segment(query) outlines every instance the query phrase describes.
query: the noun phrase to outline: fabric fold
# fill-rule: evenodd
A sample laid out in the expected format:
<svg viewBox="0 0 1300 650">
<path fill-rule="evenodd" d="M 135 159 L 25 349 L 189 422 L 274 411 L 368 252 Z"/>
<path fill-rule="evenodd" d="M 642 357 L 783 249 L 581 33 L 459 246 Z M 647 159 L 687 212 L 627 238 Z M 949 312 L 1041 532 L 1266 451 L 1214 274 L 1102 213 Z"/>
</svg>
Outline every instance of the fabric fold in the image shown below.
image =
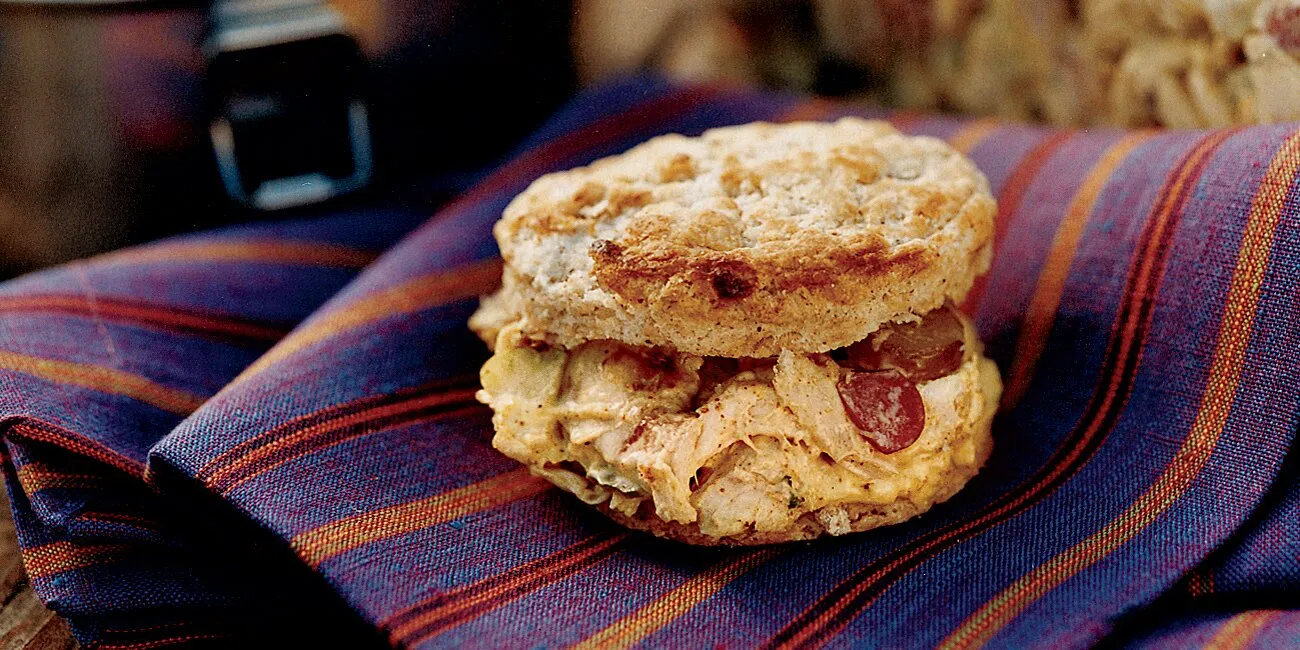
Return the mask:
<svg viewBox="0 0 1300 650">
<path fill-rule="evenodd" d="M 66 618 L 84 645 L 163 644 L 181 640 L 226 643 L 241 638 L 288 638 L 291 624 L 339 607 L 336 599 L 311 576 L 304 579 L 291 560 L 259 560 L 268 541 L 246 530 L 250 524 L 177 495 L 160 492 L 147 467 L 147 451 L 185 417 L 421 219 L 418 215 L 379 209 L 338 218 L 260 225 L 168 240 L 23 277 L 0 286 L 0 429 L 4 435 L 4 474 L 26 568 L 34 589 L 49 606 Z"/>
</svg>

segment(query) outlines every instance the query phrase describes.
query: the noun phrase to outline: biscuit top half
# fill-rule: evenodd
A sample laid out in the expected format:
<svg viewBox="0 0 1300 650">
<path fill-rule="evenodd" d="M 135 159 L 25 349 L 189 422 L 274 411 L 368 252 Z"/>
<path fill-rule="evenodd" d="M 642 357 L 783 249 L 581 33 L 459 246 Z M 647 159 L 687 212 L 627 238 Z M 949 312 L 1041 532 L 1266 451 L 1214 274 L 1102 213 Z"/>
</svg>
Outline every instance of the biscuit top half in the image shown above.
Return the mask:
<svg viewBox="0 0 1300 650">
<path fill-rule="evenodd" d="M 709 130 L 699 137 L 663 136 L 587 166 L 542 177 L 511 202 L 494 231 L 506 263 L 503 291 L 492 301 L 499 310 L 504 305 L 529 334 L 566 347 L 590 340 L 607 339 L 710 356 L 767 357 L 785 350 L 820 353 L 856 342 L 889 321 L 910 321 L 950 300 L 960 301 L 990 264 L 995 205 L 986 180 L 974 165 L 939 139 L 904 136 L 884 122 L 847 118 L 831 123 L 752 124 Z"/>
</svg>

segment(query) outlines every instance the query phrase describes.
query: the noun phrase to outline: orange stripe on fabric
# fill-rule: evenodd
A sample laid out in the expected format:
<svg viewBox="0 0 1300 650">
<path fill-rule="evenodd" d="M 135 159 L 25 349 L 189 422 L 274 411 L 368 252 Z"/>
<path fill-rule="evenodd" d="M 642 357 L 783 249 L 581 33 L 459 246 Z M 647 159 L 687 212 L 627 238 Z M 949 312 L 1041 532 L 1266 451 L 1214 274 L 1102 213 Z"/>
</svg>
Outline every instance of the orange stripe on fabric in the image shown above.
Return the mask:
<svg viewBox="0 0 1300 650">
<path fill-rule="evenodd" d="M 155 244 L 97 256 L 84 261 L 89 264 L 147 264 L 163 262 L 257 262 L 361 269 L 377 257 L 377 252 L 360 250 L 333 244 L 276 240 L 231 240 L 227 241 L 183 241 Z"/>
<path fill-rule="evenodd" d="M 281 453 L 297 444 L 326 432 L 342 429 L 354 424 L 380 419 L 385 417 L 435 406 L 460 402 L 473 403 L 477 389 L 466 389 L 431 395 L 415 400 L 386 405 L 380 408 L 365 410 L 304 428 L 283 436 L 264 446 L 255 449 L 219 469 L 204 481 L 206 485 L 224 494 L 229 492 L 257 473 L 251 473 L 242 477 L 237 476 L 247 468 Z M 232 481 L 228 480 L 233 476 L 237 477 Z"/>
<path fill-rule="evenodd" d="M 474 591 L 474 585 L 441 594 L 447 604 L 428 611 L 394 626 L 389 632 L 389 638 L 397 645 L 412 647 L 419 644 L 421 640 L 437 635 L 452 625 L 462 622 L 461 613 L 488 604 L 494 609 L 549 582 L 545 579 L 538 581 L 537 571 L 522 572 L 513 579 L 504 581 L 490 589 L 479 591 Z M 625 542 L 629 535 L 619 534 L 603 540 L 559 561 L 551 561 L 551 557 L 544 558 L 545 566 L 541 571 L 551 577 L 564 574 L 572 567 L 586 563 L 588 558 L 604 554 L 612 547 Z M 419 632 L 419 639 L 407 639 L 409 635 Z M 540 583 L 531 589 L 525 588 L 532 582 Z M 440 622 L 435 628 L 423 629 Z M 557 555 L 565 553 L 561 550 Z"/>
<path fill-rule="evenodd" d="M 551 487 L 550 483 L 529 474 L 526 469 L 520 468 L 455 490 L 418 500 L 352 516 L 297 535 L 290 542 L 292 547 L 309 565 L 316 567 L 329 558 L 373 542 L 409 533 L 535 495 Z"/>
<path fill-rule="evenodd" d="M 254 433 L 237 444 L 230 446 L 202 465 L 195 473 L 195 478 L 205 483 L 216 471 L 259 447 L 297 430 L 340 418 L 384 405 L 415 399 L 422 395 L 451 390 L 458 386 L 478 386 L 478 372 L 437 380 L 411 388 L 386 393 L 366 395 L 346 402 L 335 404 L 299 416 L 268 429 Z"/>
<path fill-rule="evenodd" d="M 134 477 L 143 477 L 145 469 L 144 463 L 124 455 L 102 444 L 44 422 L 29 420 L 15 424 L 9 431 L 8 436 L 13 439 L 27 440 L 50 444 L 100 462 L 123 471 Z"/>
<path fill-rule="evenodd" d="M 1202 650 L 1242 650 L 1249 647 L 1251 643 L 1272 618 L 1278 614 L 1278 610 L 1251 610 L 1236 615 L 1224 622 L 1204 646 Z"/>
<path fill-rule="evenodd" d="M 1075 134 L 1071 131 L 1058 131 L 1046 135 L 1016 163 L 997 196 L 998 207 L 994 227 L 994 254 L 996 255 L 1004 240 L 1011 221 L 1019 211 L 1022 201 L 1042 168 L 1055 152 Z M 987 287 L 988 274 L 977 276 L 960 306 L 961 310 L 969 314 L 975 314 Z"/>
<path fill-rule="evenodd" d="M 40 463 L 29 463 L 17 468 L 16 472 L 18 480 L 26 493 L 31 494 L 42 490 L 63 488 L 84 489 L 99 487 L 104 481 L 103 476 L 89 473 L 70 473 L 62 472 Z"/>
<path fill-rule="evenodd" d="M 1218 443 L 1230 411 L 1253 326 L 1261 288 L 1270 253 L 1270 248 L 1289 186 L 1300 168 L 1300 131 L 1288 138 L 1272 161 L 1253 202 L 1229 288 L 1205 391 L 1189 434 L 1168 467 L 1128 509 L 1090 537 L 1021 578 L 974 613 L 941 644 L 945 648 L 967 648 L 981 646 L 1032 603 L 1073 576 L 1090 567 L 1138 535 L 1180 497 L 1205 466 Z"/>
<path fill-rule="evenodd" d="M 458 300 L 480 296 L 499 286 L 502 270 L 501 259 L 491 259 L 422 276 L 366 297 L 310 321 L 284 339 L 240 374 L 230 385 L 237 384 L 259 374 L 269 367 L 313 345 L 384 318 L 431 308 Z"/>
<path fill-rule="evenodd" d="M 73 570 L 111 561 L 128 547 L 122 544 L 79 545 L 68 541 L 61 541 L 22 550 L 22 556 L 27 572 L 32 578 L 42 578 Z"/>
<path fill-rule="evenodd" d="M 154 306 L 128 303 L 108 299 L 96 298 L 93 303 L 84 296 L 66 295 L 45 295 L 8 298 L 0 298 L 0 311 L 19 311 L 76 312 L 95 317 L 119 318 L 140 324 L 157 324 L 207 332 L 274 341 L 282 337 L 286 333 L 278 328 L 218 316 L 180 312 L 161 305 Z"/>
<path fill-rule="evenodd" d="M 0 351 L 0 368 L 33 376 L 49 381 L 92 389 L 100 392 L 128 397 L 178 415 L 188 415 L 205 401 L 203 397 L 156 383 L 138 375 L 119 370 L 88 364 L 30 356 L 6 351 Z"/>
<path fill-rule="evenodd" d="M 635 645 L 714 595 L 744 573 L 775 556 L 779 552 L 775 550 L 761 550 L 747 553 L 723 562 L 690 578 L 682 584 L 584 640 L 572 646 L 572 650 L 628 648 Z"/>
<path fill-rule="evenodd" d="M 999 128 L 1003 122 L 995 119 L 977 119 L 969 122 L 964 125 L 947 139 L 950 146 L 962 154 L 967 155 Z"/>
<path fill-rule="evenodd" d="M 1002 404 L 1004 410 L 1017 404 L 1027 388 L 1046 343 L 1074 260 L 1084 231 L 1097 199 L 1115 171 L 1134 149 L 1152 137 L 1152 132 L 1134 132 L 1123 137 L 1108 149 L 1093 167 L 1072 199 L 1054 237 L 1028 308 L 1017 342 Z"/>
</svg>

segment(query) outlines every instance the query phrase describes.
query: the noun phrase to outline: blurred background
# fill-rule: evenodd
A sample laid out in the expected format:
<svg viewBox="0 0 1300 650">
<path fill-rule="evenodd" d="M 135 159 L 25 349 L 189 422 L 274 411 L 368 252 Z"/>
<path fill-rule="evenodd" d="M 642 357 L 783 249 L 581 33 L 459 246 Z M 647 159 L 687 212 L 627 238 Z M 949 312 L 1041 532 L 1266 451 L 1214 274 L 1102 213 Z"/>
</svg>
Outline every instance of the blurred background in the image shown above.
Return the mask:
<svg viewBox="0 0 1300 650">
<path fill-rule="evenodd" d="M 775 88 L 903 108 L 951 111 L 1070 126 L 1109 125 L 1189 128 L 1300 119 L 1300 0 L 331 0 L 360 59 L 359 66 L 325 62 L 350 55 L 346 48 L 296 55 L 284 48 L 222 54 L 210 4 L 180 2 L 50 3 L 0 1 L 0 278 L 160 236 L 244 221 L 288 218 L 323 209 L 321 204 L 271 211 L 249 207 L 231 195 L 214 151 L 214 119 L 234 119 L 243 181 L 321 160 L 331 123 L 281 117 L 281 124 L 314 126 L 292 137 L 262 123 L 271 104 L 248 101 L 250 84 L 281 84 L 280 98 L 362 98 L 372 166 L 366 188 L 323 204 L 327 210 L 384 202 L 429 212 L 502 158 L 517 141 L 580 88 L 608 78 L 651 71 L 678 79 Z M 263 0 L 252 5 L 318 3 Z"/>
</svg>

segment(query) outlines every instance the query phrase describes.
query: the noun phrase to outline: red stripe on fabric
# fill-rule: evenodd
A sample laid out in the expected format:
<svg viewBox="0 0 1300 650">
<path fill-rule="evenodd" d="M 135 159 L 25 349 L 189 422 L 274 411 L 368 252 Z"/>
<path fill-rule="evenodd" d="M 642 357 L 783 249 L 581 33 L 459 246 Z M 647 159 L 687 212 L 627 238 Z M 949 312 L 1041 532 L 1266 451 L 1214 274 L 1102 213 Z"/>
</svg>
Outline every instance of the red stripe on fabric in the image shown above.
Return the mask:
<svg viewBox="0 0 1300 650">
<path fill-rule="evenodd" d="M 275 468 L 351 439 L 398 427 L 477 415 L 485 418 L 491 414 L 487 407 L 473 401 L 473 392 L 426 398 L 415 403 L 398 405 L 359 415 L 330 425 L 303 431 L 263 448 L 228 468 L 207 485 L 218 494 L 227 494 L 249 480 Z"/>
<path fill-rule="evenodd" d="M 1123 296 L 1122 306 L 1110 339 L 1099 382 L 1085 413 L 1063 444 L 1029 481 L 1003 495 L 974 515 L 923 536 L 882 557 L 838 585 L 788 624 L 768 643 L 768 647 L 818 647 L 844 627 L 898 579 L 947 548 L 979 534 L 1037 504 L 1078 471 L 1091 459 L 1114 425 L 1132 387 L 1153 304 L 1147 298 L 1155 293 L 1162 275 L 1150 272 L 1156 267 L 1162 268 L 1173 226 L 1193 188 L 1190 178 L 1198 178 L 1210 156 L 1231 133 L 1218 133 L 1203 140 L 1189 152 L 1169 180 L 1142 233 Z"/>
<path fill-rule="evenodd" d="M 156 529 L 160 528 L 160 522 L 153 518 L 121 512 L 94 511 L 83 513 L 81 517 L 88 520 L 109 523 L 117 523 L 130 525 L 146 529 Z"/>
<path fill-rule="evenodd" d="M 369 395 L 347 402 L 330 406 L 292 419 L 268 430 L 253 435 L 222 452 L 206 463 L 195 474 L 196 478 L 205 484 L 213 481 L 216 476 L 230 466 L 239 462 L 257 450 L 298 431 L 317 427 L 322 424 L 388 405 L 418 400 L 428 396 L 461 391 L 478 386 L 478 375 L 464 375 L 434 381 L 418 386 L 377 395 Z"/>
<path fill-rule="evenodd" d="M 291 547 L 313 568 L 330 558 L 375 542 L 418 531 L 477 512 L 495 508 L 536 495 L 553 487 L 549 482 L 531 475 L 526 469 L 521 468 L 453 490 L 408 502 L 358 514 L 326 524 L 294 536 L 290 541 Z"/>
<path fill-rule="evenodd" d="M 651 635 L 716 594 L 741 575 L 783 553 L 784 549 L 767 549 L 744 552 L 717 563 L 708 569 L 690 577 L 684 583 L 642 606 L 630 614 L 617 620 L 585 639 L 571 646 L 571 650 L 607 650 L 628 648 L 642 642 Z"/>
<path fill-rule="evenodd" d="M 629 536 L 625 534 L 592 536 L 546 557 L 524 564 L 482 581 L 440 593 L 383 621 L 380 626 L 395 646 L 413 647 L 453 627 L 479 617 L 544 587 L 587 569 L 618 551 Z"/>
<path fill-rule="evenodd" d="M 123 455 L 110 448 L 83 436 L 44 422 L 33 420 L 26 420 L 13 425 L 7 434 L 14 441 L 27 440 L 50 444 L 118 469 L 134 477 L 142 477 L 145 467 L 144 463 Z"/>
<path fill-rule="evenodd" d="M 490 292 L 500 285 L 502 266 L 500 258 L 478 261 L 456 268 L 438 270 L 366 296 L 310 319 L 247 368 L 228 384 L 224 392 L 319 343 L 394 316 L 428 310 L 460 300 L 476 298 Z"/>
<path fill-rule="evenodd" d="M 227 635 L 219 633 L 212 633 L 208 634 L 190 634 L 149 641 L 130 641 L 119 643 L 100 643 L 99 648 L 107 649 L 140 650 L 150 650 L 157 648 L 171 646 L 188 646 L 197 641 L 207 641 L 227 638 Z"/>
<path fill-rule="evenodd" d="M 22 312 L 55 313 L 118 321 L 133 325 L 219 337 L 264 342 L 276 342 L 289 332 L 289 327 L 262 323 L 226 314 L 208 313 L 184 308 L 123 299 L 64 294 L 46 294 L 14 297 L 0 297 L 0 312 Z"/>
<path fill-rule="evenodd" d="M 335 244 L 277 239 L 266 240 L 250 239 L 197 239 L 165 242 L 117 251 L 90 258 L 76 264 L 96 266 L 144 265 L 162 263 L 209 263 L 213 262 L 262 263 L 359 269 L 365 267 L 379 255 L 376 251 L 359 250 Z"/>
<path fill-rule="evenodd" d="M 630 537 L 627 533 L 612 534 L 598 534 L 585 537 L 573 544 L 550 554 L 514 567 L 479 581 L 444 591 L 439 591 L 427 599 L 409 606 L 383 619 L 380 625 L 392 634 L 402 635 L 403 630 L 409 631 L 415 621 L 425 617 L 429 612 L 449 606 L 456 606 L 459 601 L 469 598 L 475 598 L 483 594 L 502 591 L 506 587 L 534 575 L 547 573 L 556 567 L 571 563 L 575 558 L 589 557 L 593 552 L 618 546 Z"/>
<path fill-rule="evenodd" d="M 1059 131 L 1047 135 L 1017 163 L 1012 173 L 1003 186 L 998 197 L 998 213 L 995 220 L 994 251 L 996 255 L 1002 244 L 1012 221 L 1018 212 L 1025 196 L 1044 165 L 1059 148 L 1074 136 L 1073 131 Z M 961 306 L 962 311 L 968 314 L 976 313 L 980 301 L 986 289 L 988 279 L 987 274 L 977 277 Z"/>
<path fill-rule="evenodd" d="M 95 641 L 95 648 L 155 648 L 175 645 L 186 646 L 197 640 L 207 640 L 236 637 L 249 637 L 248 630 L 242 628 L 231 628 L 231 622 L 229 618 L 216 613 L 201 613 L 191 610 L 187 612 L 171 612 L 170 616 L 187 616 L 191 618 L 152 625 L 126 628 L 109 628 L 104 630 Z"/>
</svg>

